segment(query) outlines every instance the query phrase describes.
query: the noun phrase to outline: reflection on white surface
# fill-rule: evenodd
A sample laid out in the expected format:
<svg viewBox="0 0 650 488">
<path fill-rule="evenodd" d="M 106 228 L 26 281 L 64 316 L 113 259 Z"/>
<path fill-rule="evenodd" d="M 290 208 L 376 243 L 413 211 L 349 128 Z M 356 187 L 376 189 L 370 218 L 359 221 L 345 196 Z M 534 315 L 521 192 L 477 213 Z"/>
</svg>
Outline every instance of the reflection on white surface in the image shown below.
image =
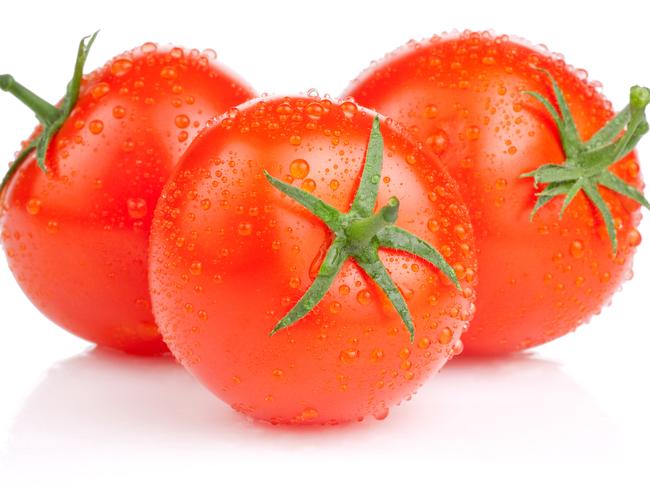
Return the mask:
<svg viewBox="0 0 650 488">
<path fill-rule="evenodd" d="M 56 364 L 30 396 L 16 418 L 2 463 L 13 476 L 44 477 L 68 470 L 91 473 L 112 472 L 139 467 L 144 468 L 165 462 L 187 463 L 207 454 L 217 466 L 242 464 L 252 456 L 268 460 L 276 456 L 292 456 L 308 463 L 329 456 L 340 456 L 341 462 L 356 456 L 356 462 L 373 458 L 373 463 L 403 455 L 445 463 L 464 461 L 472 462 L 525 461 L 569 462 L 606 460 L 617 447 L 617 431 L 590 397 L 553 363 L 523 355 L 494 360 L 455 359 L 410 401 L 393 410 L 385 422 L 370 420 L 345 426 L 318 428 L 275 427 L 249 421 L 212 396 L 170 358 L 138 358 L 96 349 Z"/>
</svg>

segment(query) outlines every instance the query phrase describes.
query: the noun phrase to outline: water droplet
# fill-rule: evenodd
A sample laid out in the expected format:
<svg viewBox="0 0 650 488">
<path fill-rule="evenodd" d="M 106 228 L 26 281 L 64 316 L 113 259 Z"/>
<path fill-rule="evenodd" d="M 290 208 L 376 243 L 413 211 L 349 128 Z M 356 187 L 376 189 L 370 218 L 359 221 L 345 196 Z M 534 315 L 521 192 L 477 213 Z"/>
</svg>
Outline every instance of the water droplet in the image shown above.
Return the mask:
<svg viewBox="0 0 650 488">
<path fill-rule="evenodd" d="M 378 184 L 380 179 L 380 176 L 375 174 L 376 175 L 372 175 L 370 181 L 371 179 L 371 183 L 376 184 Z"/>
<path fill-rule="evenodd" d="M 170 50 L 170 56 L 175 59 L 179 59 L 183 57 L 184 56 L 184 52 L 182 48 L 176 47 L 175 47 Z"/>
<path fill-rule="evenodd" d="M 466 132 L 468 140 L 477 140 L 480 138 L 480 134 L 481 130 L 478 126 L 473 125 L 468 127 Z"/>
<path fill-rule="evenodd" d="M 431 119 L 436 118 L 438 114 L 438 110 L 437 106 L 432 104 L 429 104 L 425 106 L 424 111 L 424 115 L 426 118 Z"/>
<path fill-rule="evenodd" d="M 289 286 L 294 289 L 298 288 L 300 285 L 301 281 L 299 277 L 291 277 L 289 281 Z"/>
<path fill-rule="evenodd" d="M 148 209 L 147 203 L 144 199 L 140 198 L 131 198 L 127 200 L 127 211 L 129 216 L 133 219 L 142 219 L 147 215 Z"/>
<path fill-rule="evenodd" d="M 175 123 L 176 127 L 183 129 L 188 127 L 190 124 L 190 120 L 188 116 L 183 114 L 180 114 L 175 117 Z"/>
<path fill-rule="evenodd" d="M 337 301 L 334 301 L 330 303 L 329 308 L 330 312 L 334 314 L 336 314 L 340 312 L 342 308 L 342 307 L 341 303 Z"/>
<path fill-rule="evenodd" d="M 119 77 L 123 76 L 128 73 L 131 69 L 133 65 L 132 61 L 128 59 L 124 58 L 120 58 L 113 61 L 110 69 L 112 74 Z"/>
<path fill-rule="evenodd" d="M 188 139 L 189 135 L 188 132 L 183 130 L 184 131 L 179 132 L 178 136 L 177 138 L 179 142 L 184 142 Z"/>
<path fill-rule="evenodd" d="M 145 53 L 151 53 L 156 51 L 157 50 L 157 46 L 155 43 L 151 42 L 145 42 L 141 47 L 141 51 Z"/>
<path fill-rule="evenodd" d="M 175 80 L 178 76 L 177 70 L 174 67 L 170 66 L 164 66 L 160 72 L 160 76 L 165 79 L 170 80 Z"/>
<path fill-rule="evenodd" d="M 289 136 L 289 143 L 292 145 L 300 145 L 302 140 L 301 136 L 296 134 Z"/>
<path fill-rule="evenodd" d="M 195 276 L 197 276 L 201 275 L 202 271 L 202 262 L 198 261 L 193 261 L 190 266 L 190 273 Z"/>
<path fill-rule="evenodd" d="M 349 294 L 350 292 L 350 287 L 344 284 L 339 287 L 339 294 L 343 296 L 345 296 Z"/>
<path fill-rule="evenodd" d="M 381 421 L 386 419 L 389 414 L 389 409 L 384 406 L 380 406 L 382 407 L 378 407 L 373 413 L 373 416 L 376 420 Z"/>
<path fill-rule="evenodd" d="M 297 159 L 292 161 L 290 165 L 290 173 L 292 177 L 298 179 L 302 179 L 306 177 L 309 173 L 310 167 L 307 161 L 303 159 Z"/>
<path fill-rule="evenodd" d="M 198 318 L 203 321 L 207 321 L 208 319 L 208 313 L 204 310 L 199 310 L 197 313 Z"/>
<path fill-rule="evenodd" d="M 110 86 L 108 83 L 104 82 L 100 82 L 92 88 L 91 93 L 91 94 L 93 98 L 98 99 L 102 97 L 107 94 L 110 90 Z"/>
<path fill-rule="evenodd" d="M 319 412 L 315 409 L 310 407 L 306 407 L 301 413 L 299 417 L 300 422 L 301 421 L 307 421 L 316 419 L 319 415 Z"/>
<path fill-rule="evenodd" d="M 104 126 L 103 122 L 100 120 L 94 120 L 90 122 L 88 126 L 89 130 L 92 134 L 96 135 L 100 134 L 103 130 Z"/>
<path fill-rule="evenodd" d="M 602 273 L 600 277 L 600 282 L 603 283 L 607 283 L 609 282 L 611 278 L 611 274 L 610 273 L 606 271 L 607 272 Z"/>
<path fill-rule="evenodd" d="M 385 355 L 384 356 L 384 351 L 381 349 L 376 349 L 371 352 L 371 353 L 370 357 L 372 362 L 378 362 L 383 360 Z"/>
<path fill-rule="evenodd" d="M 338 180 L 334 179 L 332 179 L 329 184 L 330 188 L 335 191 L 336 190 L 339 188 L 340 184 Z"/>
<path fill-rule="evenodd" d="M 251 223 L 247 222 L 240 222 L 238 226 L 238 234 L 242 236 L 251 236 L 253 227 Z"/>
<path fill-rule="evenodd" d="M 584 254 L 585 249 L 584 246 L 583 242 L 580 240 L 574 240 L 570 245 L 570 254 L 575 258 L 581 258 Z"/>
<path fill-rule="evenodd" d="M 459 339 L 454 345 L 452 348 L 451 353 L 452 356 L 456 356 L 462 353 L 464 349 L 464 345 L 462 341 Z"/>
<path fill-rule="evenodd" d="M 630 247 L 635 247 L 639 246 L 642 240 L 642 237 L 638 230 L 633 228 L 628 232 L 627 237 L 627 241 Z"/>
<path fill-rule="evenodd" d="M 459 224 L 455 226 L 454 227 L 454 231 L 457 236 L 462 240 L 466 239 L 467 235 L 467 232 L 464 226 L 463 226 Z"/>
<path fill-rule="evenodd" d="M 453 333 L 451 329 L 448 327 L 444 327 L 441 331 L 438 337 L 438 342 L 441 344 L 445 345 L 450 343 L 453 337 Z"/>
<path fill-rule="evenodd" d="M 112 113 L 115 118 L 119 119 L 123 118 L 126 114 L 126 109 L 119 105 L 113 108 Z"/>
<path fill-rule="evenodd" d="M 344 116 L 348 118 L 352 118 L 358 111 L 358 109 L 357 105 L 353 102 L 349 101 L 344 101 L 340 106 L 341 111 L 343 112 Z"/>
<path fill-rule="evenodd" d="M 41 202 L 39 199 L 31 198 L 26 204 L 26 210 L 28 214 L 32 215 L 36 215 L 40 212 L 41 206 Z"/>
<path fill-rule="evenodd" d="M 339 357 L 340 361 L 344 363 L 345 364 L 351 364 L 355 362 L 358 358 L 359 356 L 359 351 L 355 349 L 345 349 L 340 352 Z"/>
<path fill-rule="evenodd" d="M 440 227 L 439 223 L 437 220 L 433 219 L 429 219 L 427 223 L 427 227 L 429 231 L 434 232 L 434 233 L 439 231 Z"/>
<path fill-rule="evenodd" d="M 316 189 L 316 182 L 312 179 L 305 179 L 301 185 L 301 189 L 303 189 L 303 190 L 311 193 L 312 192 Z"/>
<path fill-rule="evenodd" d="M 517 150 L 517 147 L 515 146 L 510 146 L 507 150 L 507 152 L 511 155 L 512 155 L 516 154 Z"/>
<path fill-rule="evenodd" d="M 202 209 L 207 211 L 208 210 L 211 208 L 211 200 L 209 199 L 204 199 L 202 200 L 201 201 L 201 207 Z"/>
<path fill-rule="evenodd" d="M 284 371 L 281 369 L 277 368 L 272 371 L 272 376 L 276 378 L 280 378 L 284 376 Z"/>
<path fill-rule="evenodd" d="M 449 143 L 449 139 L 447 134 L 443 129 L 438 129 L 426 138 L 425 143 L 430 146 L 434 153 L 438 155 L 442 154 L 447 148 Z"/>
<path fill-rule="evenodd" d="M 206 58 L 210 60 L 215 60 L 217 59 L 217 55 L 216 51 L 210 48 L 206 48 L 208 49 L 203 50 L 201 54 Z"/>
<path fill-rule="evenodd" d="M 430 346 L 431 342 L 429 338 L 426 337 L 422 337 L 418 342 L 418 348 L 422 349 L 426 349 Z"/>
<path fill-rule="evenodd" d="M 321 104 L 317 102 L 313 102 L 308 104 L 305 108 L 305 112 L 311 120 L 316 120 L 320 119 L 323 114 L 325 110 Z"/>
<path fill-rule="evenodd" d="M 507 182 L 505 179 L 501 178 L 500 178 L 496 180 L 495 185 L 495 189 L 499 191 L 500 191 L 504 190 L 507 186 Z"/>
<path fill-rule="evenodd" d="M 370 291 L 366 290 L 368 289 L 363 289 L 358 292 L 356 297 L 359 304 L 366 305 L 370 303 L 372 297 Z"/>
</svg>

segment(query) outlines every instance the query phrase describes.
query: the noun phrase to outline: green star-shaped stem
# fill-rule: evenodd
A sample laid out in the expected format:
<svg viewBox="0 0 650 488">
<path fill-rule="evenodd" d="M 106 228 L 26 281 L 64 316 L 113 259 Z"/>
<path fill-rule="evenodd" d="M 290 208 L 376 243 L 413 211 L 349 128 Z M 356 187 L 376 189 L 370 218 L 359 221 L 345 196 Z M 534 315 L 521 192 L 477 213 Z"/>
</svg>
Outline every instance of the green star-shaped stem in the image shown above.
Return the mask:
<svg viewBox="0 0 650 488">
<path fill-rule="evenodd" d="M 11 165 L 0 184 L 0 195 L 13 175 L 33 150 L 36 150 L 37 163 L 42 170 L 46 172 L 45 157 L 51 140 L 69 116 L 78 99 L 84 66 L 89 52 L 98 33 L 96 31 L 93 35 L 85 37 L 79 43 L 72 79 L 68 84 L 60 108 L 50 104 L 20 84 L 10 74 L 0 75 L 0 89 L 11 93 L 33 111 L 42 127 L 41 133 L 23 149 Z"/>
<path fill-rule="evenodd" d="M 292 309 L 278 322 L 271 332 L 273 334 L 294 324 L 312 310 L 324 297 L 341 268 L 348 258 L 353 259 L 376 284 L 382 289 L 401 317 L 413 342 L 414 334 L 414 323 L 404 298 L 377 254 L 380 247 L 404 251 L 422 258 L 438 268 L 460 289 L 459 282 L 453 269 L 436 249 L 422 239 L 395 225 L 399 209 L 399 200 L 392 196 L 386 205 L 373 215 L 377 200 L 383 157 L 383 138 L 381 134 L 379 118 L 374 118 L 361 179 L 350 209 L 346 214 L 341 212 L 309 193 L 276 179 L 265 171 L 265 176 L 272 185 L 299 203 L 328 226 L 335 236 L 313 283 Z"/>
<path fill-rule="evenodd" d="M 634 85 L 630 90 L 630 102 L 626 107 L 586 142 L 581 141 L 573 118 L 563 94 L 556 81 L 548 71 L 537 68 L 550 79 L 559 110 L 559 113 L 550 101 L 538 92 L 523 92 L 538 100 L 551 115 L 558 129 L 566 159 L 563 164 L 545 164 L 530 172 L 521 175 L 522 178 L 533 177 L 536 186 L 543 183 L 547 185 L 542 191 L 536 194 L 538 198 L 531 214 L 531 219 L 544 206 L 557 196 L 565 196 L 560 213 L 560 219 L 569 205 L 581 189 L 603 218 L 614 254 L 617 254 L 618 244 L 613 217 L 598 187 L 603 186 L 637 202 L 650 210 L 650 204 L 642 193 L 611 172 L 609 168 L 615 163 L 629 154 L 649 128 L 644 109 L 650 102 L 650 89 Z"/>
</svg>

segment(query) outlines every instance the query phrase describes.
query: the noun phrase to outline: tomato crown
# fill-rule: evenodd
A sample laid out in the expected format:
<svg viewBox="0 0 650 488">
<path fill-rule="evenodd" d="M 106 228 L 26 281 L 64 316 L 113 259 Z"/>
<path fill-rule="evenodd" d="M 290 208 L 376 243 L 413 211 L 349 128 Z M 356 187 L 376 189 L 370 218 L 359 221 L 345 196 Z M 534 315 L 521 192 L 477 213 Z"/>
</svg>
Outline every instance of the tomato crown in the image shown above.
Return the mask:
<svg viewBox="0 0 650 488">
<path fill-rule="evenodd" d="M 68 118 L 78 99 L 84 66 L 89 52 L 99 31 L 91 35 L 82 38 L 79 44 L 72 78 L 68 84 L 60 108 L 50 104 L 20 84 L 10 74 L 0 75 L 0 89 L 11 93 L 33 111 L 42 127 L 40 134 L 31 141 L 18 155 L 10 167 L 0 184 L 0 194 L 20 166 L 31 153 L 36 149 L 37 164 L 46 173 L 45 157 L 51 140 Z"/>
<path fill-rule="evenodd" d="M 312 284 L 292 309 L 273 328 L 271 335 L 295 323 L 310 312 L 324 297 L 344 263 L 351 257 L 377 285 L 383 290 L 402 319 L 413 342 L 414 336 L 414 324 L 404 297 L 379 258 L 378 248 L 387 248 L 404 251 L 422 258 L 435 266 L 460 289 L 460 285 L 454 270 L 434 247 L 422 239 L 395 225 L 399 210 L 399 200 L 393 196 L 383 208 L 373 214 L 377 200 L 383 160 L 383 140 L 379 119 L 376 115 L 373 122 L 360 182 L 349 211 L 343 213 L 309 193 L 275 178 L 265 171 L 265 175 L 270 184 L 300 204 L 325 223 L 334 235 L 333 241 Z"/>
<path fill-rule="evenodd" d="M 650 130 L 644 110 L 650 102 L 650 89 L 634 85 L 630 90 L 630 103 L 586 142 L 582 141 L 563 93 L 553 76 L 545 69 L 537 68 L 550 79 L 559 110 L 559 114 L 552 102 L 538 92 L 523 92 L 538 100 L 551 115 L 558 129 L 566 159 L 564 164 L 545 164 L 530 172 L 522 174 L 522 178 L 533 177 L 535 185 L 548 184 L 543 190 L 536 194 L 538 198 L 531 214 L 531 220 L 538 211 L 555 197 L 565 195 L 560 214 L 561 219 L 569 204 L 581 190 L 594 205 L 603 218 L 610 241 L 613 253 L 617 253 L 618 244 L 613 217 L 598 188 L 602 186 L 631 199 L 650 210 L 650 204 L 641 191 L 628 184 L 609 170 L 612 165 L 632 152 L 639 141 Z M 625 128 L 624 135 L 620 135 Z"/>
</svg>

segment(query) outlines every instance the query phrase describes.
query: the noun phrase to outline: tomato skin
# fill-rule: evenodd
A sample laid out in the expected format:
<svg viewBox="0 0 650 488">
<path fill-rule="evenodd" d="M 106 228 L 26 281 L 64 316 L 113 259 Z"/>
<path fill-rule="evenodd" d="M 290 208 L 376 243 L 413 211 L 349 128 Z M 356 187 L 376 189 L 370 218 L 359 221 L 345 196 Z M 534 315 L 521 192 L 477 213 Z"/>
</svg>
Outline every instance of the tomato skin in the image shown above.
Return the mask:
<svg viewBox="0 0 650 488">
<path fill-rule="evenodd" d="M 147 43 L 110 61 L 104 66 L 85 77 L 76 107 L 50 144 L 46 160 L 47 174 L 38 169 L 33 153 L 14 176 L 4 194 L 0 219 L 3 244 L 11 271 L 30 300 L 51 320 L 74 334 L 97 344 L 139 354 L 153 354 L 166 351 L 151 312 L 147 279 L 148 234 L 154 208 L 162 187 L 182 153 L 208 118 L 254 96 L 250 88 L 208 57 L 197 52 Z"/>
<path fill-rule="evenodd" d="M 262 170 L 308 190 L 340 211 L 347 212 L 358 181 L 374 114 L 353 104 L 315 98 L 289 97 L 253 100 L 217 120 L 190 147 L 160 197 L 152 227 L 150 255 L 150 283 L 154 312 L 169 349 L 206 387 L 237 410 L 272 423 L 338 423 L 371 415 L 384 418 L 389 408 L 412 393 L 428 375 L 438 370 L 452 353 L 471 314 L 475 273 L 472 229 L 454 183 L 434 159 L 424 165 L 411 164 L 425 155 L 394 126 L 381 124 L 386 146 L 377 209 L 395 194 L 401 201 L 397 224 L 436 245 L 456 267 L 463 286 L 460 292 L 429 262 L 397 251 L 379 250 L 382 260 L 405 295 L 416 326 L 413 344 L 405 327 L 383 293 L 348 259 L 321 303 L 294 325 L 270 337 L 274 325 L 299 300 L 313 280 L 332 236 L 322 222 L 267 183 Z"/>
<path fill-rule="evenodd" d="M 536 198 L 532 179 L 520 179 L 520 175 L 547 163 L 560 163 L 565 160 L 558 132 L 543 106 L 521 91 L 538 91 L 554 101 L 548 78 L 530 65 L 549 70 L 565 94 L 582 138 L 586 140 L 614 116 L 610 104 L 581 71 L 571 68 L 562 59 L 520 41 L 486 33 L 466 32 L 438 37 L 405 46 L 364 72 L 346 91 L 345 95 L 402 123 L 430 151 L 436 153 L 458 183 L 470 211 L 476 235 L 480 277 L 477 292 L 477 311 L 468 332 L 463 338 L 467 354 L 502 354 L 532 347 L 568 333 L 597 313 L 631 274 L 632 256 L 641 239 L 637 226 L 640 219 L 639 205 L 606 189 L 601 191 L 615 218 L 619 243 L 618 255 L 613 256 L 602 219 L 581 192 L 559 220 L 562 199 L 558 197 L 529 221 Z M 637 158 L 633 153 L 612 167 L 614 173 L 639 189 L 643 186 Z"/>
</svg>

